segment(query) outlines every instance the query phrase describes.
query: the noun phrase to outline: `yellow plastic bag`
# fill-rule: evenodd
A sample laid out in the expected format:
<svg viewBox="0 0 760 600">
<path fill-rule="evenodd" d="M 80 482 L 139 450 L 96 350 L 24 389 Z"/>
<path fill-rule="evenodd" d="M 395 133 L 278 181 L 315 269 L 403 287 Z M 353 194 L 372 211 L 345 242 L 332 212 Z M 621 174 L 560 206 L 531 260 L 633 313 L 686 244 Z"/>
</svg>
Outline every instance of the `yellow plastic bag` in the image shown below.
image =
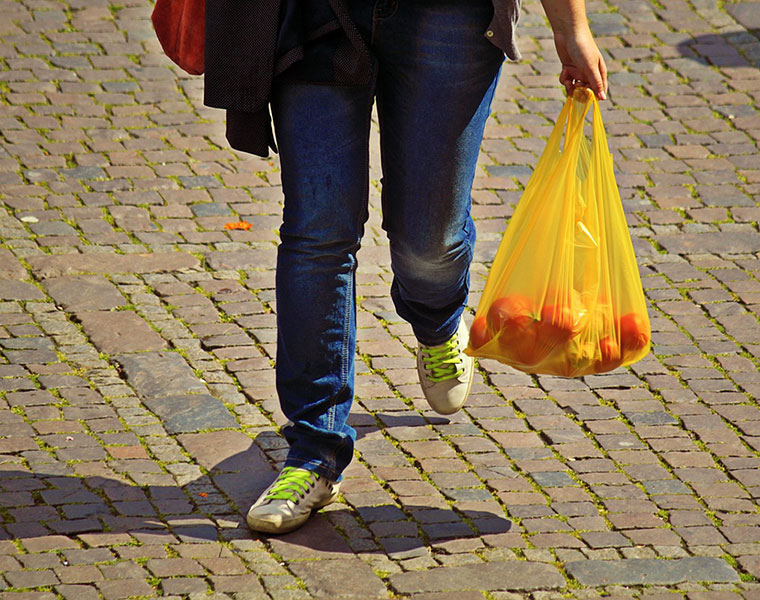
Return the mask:
<svg viewBox="0 0 760 600">
<path fill-rule="evenodd" d="M 573 377 L 603 372 L 638 361 L 649 352 L 651 329 L 637 265 L 615 178 L 597 100 L 589 89 L 579 89 L 567 100 L 544 151 L 505 232 L 493 264 L 472 325 L 467 355 L 495 359 L 526 372 Z M 585 117 L 592 108 L 591 140 L 584 133 Z"/>
</svg>

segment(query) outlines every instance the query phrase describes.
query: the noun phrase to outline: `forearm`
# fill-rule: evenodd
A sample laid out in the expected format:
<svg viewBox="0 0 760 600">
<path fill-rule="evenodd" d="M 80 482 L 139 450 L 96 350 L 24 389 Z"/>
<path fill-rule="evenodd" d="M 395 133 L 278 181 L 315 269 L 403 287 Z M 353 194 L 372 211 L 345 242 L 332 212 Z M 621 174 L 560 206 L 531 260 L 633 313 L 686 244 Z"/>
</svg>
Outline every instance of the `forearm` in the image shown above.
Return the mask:
<svg viewBox="0 0 760 600">
<path fill-rule="evenodd" d="M 606 99 L 607 75 L 606 66 L 592 35 L 586 13 L 585 0 L 541 0 L 545 12 L 550 22 L 554 35 L 554 41 L 562 66 L 560 81 L 565 87 L 568 94 L 571 94 L 576 86 L 586 86 L 592 88 L 599 99 Z"/>
<path fill-rule="evenodd" d="M 585 5 L 585 0 L 541 0 L 543 7 L 554 33 L 560 35 L 571 35 L 577 32 L 588 30 L 588 22 Z"/>
</svg>

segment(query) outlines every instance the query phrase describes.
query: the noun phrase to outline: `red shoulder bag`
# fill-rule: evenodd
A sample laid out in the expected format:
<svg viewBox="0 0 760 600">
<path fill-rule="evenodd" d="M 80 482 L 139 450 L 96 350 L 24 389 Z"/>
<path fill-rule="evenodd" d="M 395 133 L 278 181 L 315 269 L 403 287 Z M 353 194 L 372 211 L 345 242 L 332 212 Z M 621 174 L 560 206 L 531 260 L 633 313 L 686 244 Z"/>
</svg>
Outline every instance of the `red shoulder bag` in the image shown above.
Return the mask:
<svg viewBox="0 0 760 600">
<path fill-rule="evenodd" d="M 157 0 L 151 18 L 155 31 L 163 49 L 167 56 L 187 73 L 194 75 L 204 74 L 205 7 L 205 0 Z"/>
</svg>

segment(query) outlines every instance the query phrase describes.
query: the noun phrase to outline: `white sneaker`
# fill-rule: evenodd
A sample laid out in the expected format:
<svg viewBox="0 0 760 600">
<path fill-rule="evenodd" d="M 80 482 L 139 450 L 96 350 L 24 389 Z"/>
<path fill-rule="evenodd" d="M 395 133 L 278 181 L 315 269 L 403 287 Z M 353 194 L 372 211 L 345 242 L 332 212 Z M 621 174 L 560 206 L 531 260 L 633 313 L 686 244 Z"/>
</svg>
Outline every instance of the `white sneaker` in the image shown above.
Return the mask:
<svg viewBox="0 0 760 600">
<path fill-rule="evenodd" d="M 417 352 L 417 368 L 422 390 L 431 408 L 439 414 L 448 415 L 456 412 L 463 406 L 470 391 L 473 379 L 474 363 L 473 358 L 466 355 L 464 351 L 468 342 L 468 332 L 463 320 L 460 320 L 458 329 L 450 339 L 438 346 L 427 346 L 421 343 Z"/>
<path fill-rule="evenodd" d="M 338 494 L 339 483 L 333 482 L 311 471 L 294 467 L 285 467 L 274 481 L 261 495 L 251 507 L 247 515 L 248 526 L 254 531 L 268 533 L 285 533 L 295 530 L 307 521 L 313 510 L 327 505 L 334 501 Z"/>
</svg>

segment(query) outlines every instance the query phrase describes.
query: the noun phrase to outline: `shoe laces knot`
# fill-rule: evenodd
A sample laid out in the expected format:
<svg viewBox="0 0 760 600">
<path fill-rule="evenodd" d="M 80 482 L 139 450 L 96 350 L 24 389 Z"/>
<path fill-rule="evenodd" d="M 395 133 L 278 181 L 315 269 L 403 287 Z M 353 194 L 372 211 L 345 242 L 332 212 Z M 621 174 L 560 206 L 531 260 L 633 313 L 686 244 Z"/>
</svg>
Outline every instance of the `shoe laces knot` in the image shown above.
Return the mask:
<svg viewBox="0 0 760 600">
<path fill-rule="evenodd" d="M 433 346 L 429 347 L 421 346 L 421 350 L 423 363 L 425 369 L 428 373 L 428 379 L 436 383 L 456 378 L 465 372 L 462 364 L 458 340 L 458 335 L 455 333 L 449 340 L 438 346 Z"/>
<path fill-rule="evenodd" d="M 316 485 L 319 475 L 313 472 L 303 469 L 299 469 L 292 467 L 285 467 L 281 472 L 274 484 L 267 494 L 264 500 L 290 500 L 297 504 L 305 497 L 306 493 Z"/>
</svg>

